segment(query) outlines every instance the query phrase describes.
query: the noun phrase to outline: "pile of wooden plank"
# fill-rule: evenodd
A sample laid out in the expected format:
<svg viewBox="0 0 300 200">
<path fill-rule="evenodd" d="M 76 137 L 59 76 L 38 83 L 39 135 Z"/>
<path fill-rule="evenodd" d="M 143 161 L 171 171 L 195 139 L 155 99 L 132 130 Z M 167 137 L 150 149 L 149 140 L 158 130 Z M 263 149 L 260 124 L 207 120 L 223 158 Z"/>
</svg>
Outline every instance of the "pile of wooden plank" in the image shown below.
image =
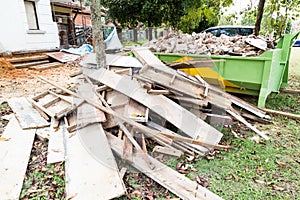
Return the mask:
<svg viewBox="0 0 300 200">
<path fill-rule="evenodd" d="M 212 55 L 228 55 L 251 56 L 257 56 L 263 53 L 266 49 L 268 41 L 260 38 L 253 35 L 247 36 L 241 36 L 239 35 L 232 37 L 222 34 L 219 38 L 210 33 L 201 33 L 185 34 L 178 32 L 170 32 L 169 34 L 163 37 L 156 39 L 144 44 L 143 47 L 148 47 L 154 49 L 155 52 L 174 53 L 189 54 Z M 257 48 L 256 43 L 262 43 L 266 46 L 263 48 Z M 268 47 L 272 47 L 271 43 Z"/>
<path fill-rule="evenodd" d="M 122 66 L 122 62 L 111 62 L 107 68 L 96 69 L 90 65 L 95 65 L 95 57 L 90 55 L 91 60 L 86 59 L 82 62 L 83 74 L 79 76 L 80 84 L 73 90 L 68 89 L 50 80 L 40 77 L 44 81 L 54 86 L 54 89 L 42 93 L 28 98 L 19 98 L 9 99 L 8 103 L 16 115 L 11 120 L 2 137 L 11 139 L 0 143 L 0 176 L 4 178 L 0 185 L 0 193 L 5 195 L 5 199 L 17 199 L 20 192 L 33 140 L 35 135 L 49 139 L 47 163 L 65 162 L 66 178 L 66 193 L 77 199 L 110 199 L 121 196 L 127 192 L 112 151 L 126 163 L 132 166 L 152 179 L 182 199 L 222 199 L 178 172 L 168 167 L 148 154 L 150 148 L 146 145 L 148 140 L 155 143 L 154 152 L 180 157 L 184 154 L 195 154 L 204 155 L 214 149 L 227 149 L 231 147 L 219 144 L 223 134 L 210 124 L 221 126 L 233 123 L 233 117 L 264 138 L 268 139 L 267 135 L 257 129 L 243 118 L 241 114 L 242 109 L 248 116 L 264 120 L 269 117 L 261 110 L 243 101 L 209 85 L 200 77 L 192 77 L 169 67 L 156 58 L 152 52 L 144 48 L 132 50 L 136 60 L 132 62 L 132 58 L 116 57 L 129 61 Z M 19 153 L 15 151 L 17 145 Z M 174 127 L 172 130 L 166 127 Z M 18 171 L 17 175 L 13 174 Z"/>
</svg>

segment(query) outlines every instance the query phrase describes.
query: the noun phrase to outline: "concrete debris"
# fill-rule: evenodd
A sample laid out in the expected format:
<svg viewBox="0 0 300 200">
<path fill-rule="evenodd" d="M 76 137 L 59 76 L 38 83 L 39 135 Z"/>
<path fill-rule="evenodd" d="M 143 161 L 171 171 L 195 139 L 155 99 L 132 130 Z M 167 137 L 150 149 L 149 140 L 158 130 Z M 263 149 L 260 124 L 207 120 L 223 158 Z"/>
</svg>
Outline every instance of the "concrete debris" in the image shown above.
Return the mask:
<svg viewBox="0 0 300 200">
<path fill-rule="evenodd" d="M 223 34 L 219 37 L 214 36 L 210 33 L 203 33 L 183 34 L 179 32 L 170 32 L 167 36 L 156 39 L 149 42 L 143 45 L 144 47 L 148 47 L 152 49 L 156 52 L 173 53 L 190 54 L 211 55 L 229 55 L 252 56 L 257 56 L 263 53 L 267 49 L 267 41 L 253 35 L 247 36 L 241 36 L 239 35 L 232 37 Z"/>
</svg>

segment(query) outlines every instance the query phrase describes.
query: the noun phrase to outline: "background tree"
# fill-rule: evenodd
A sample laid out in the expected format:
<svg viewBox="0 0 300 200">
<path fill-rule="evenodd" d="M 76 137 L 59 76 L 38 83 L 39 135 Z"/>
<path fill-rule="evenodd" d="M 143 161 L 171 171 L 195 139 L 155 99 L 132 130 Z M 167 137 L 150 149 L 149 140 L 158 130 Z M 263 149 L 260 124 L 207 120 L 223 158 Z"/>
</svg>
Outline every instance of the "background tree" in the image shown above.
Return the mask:
<svg viewBox="0 0 300 200">
<path fill-rule="evenodd" d="M 260 0 L 258 5 L 257 14 L 256 20 L 255 24 L 254 35 L 257 35 L 255 36 L 259 35 L 260 28 L 263 15 L 264 10 L 265 0 Z"/>
<path fill-rule="evenodd" d="M 184 1 L 180 0 L 113 0 L 103 0 L 103 5 L 109 8 L 108 14 L 110 18 L 115 20 L 124 25 L 134 27 L 140 22 L 144 23 L 147 27 L 159 26 L 164 23 L 174 28 L 182 30 L 184 32 L 200 31 L 206 28 L 217 24 L 221 14 L 221 7 L 232 5 L 232 0 L 188 0 Z"/>
<path fill-rule="evenodd" d="M 288 33 L 290 29 L 292 21 L 299 17 L 300 7 L 300 0 L 295 1 L 285 0 L 266 0 L 264 8 L 264 12 L 261 25 L 261 29 L 260 34 L 263 35 L 270 35 L 274 40 L 280 38 L 284 33 Z M 257 6 L 248 6 L 245 10 L 241 12 L 242 16 L 242 25 L 254 25 L 256 20 L 257 12 Z"/>
<path fill-rule="evenodd" d="M 232 0 L 189 0 L 185 1 L 185 14 L 181 19 L 178 28 L 184 32 L 193 32 L 191 31 L 199 32 L 209 27 L 217 25 L 221 17 L 222 11 L 221 13 L 221 8 L 230 6 L 232 4 Z"/>
</svg>

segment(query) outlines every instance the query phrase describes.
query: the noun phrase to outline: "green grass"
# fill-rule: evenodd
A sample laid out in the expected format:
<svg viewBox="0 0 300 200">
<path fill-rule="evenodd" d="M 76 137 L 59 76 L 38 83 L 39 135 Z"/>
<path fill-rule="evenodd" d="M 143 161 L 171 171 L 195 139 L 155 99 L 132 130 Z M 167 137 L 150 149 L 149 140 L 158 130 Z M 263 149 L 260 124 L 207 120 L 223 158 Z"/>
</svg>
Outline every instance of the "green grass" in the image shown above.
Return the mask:
<svg viewBox="0 0 300 200">
<path fill-rule="evenodd" d="M 21 194 L 19 199 L 40 200 L 55 199 L 60 200 L 65 199 L 65 189 L 64 168 L 64 164 L 62 163 L 50 164 L 46 164 L 46 160 L 47 152 L 46 154 L 47 146 L 47 142 L 43 142 L 36 140 L 33 147 L 23 186 Z"/>
<path fill-rule="evenodd" d="M 129 41 L 131 42 L 123 42 L 122 45 L 125 46 L 140 46 L 150 41 L 148 40 L 140 40 L 142 41 L 135 42 Z"/>
<path fill-rule="evenodd" d="M 197 170 L 197 172 L 190 171 L 187 176 L 194 180 L 197 175 L 205 178 L 209 181 L 208 189 L 225 199 L 300 199 L 300 173 L 299 169 L 300 159 L 300 120 L 295 120 L 280 116 L 272 116 L 272 124 L 266 125 L 258 124 L 259 129 L 269 134 L 271 139 L 268 141 L 261 139 L 258 143 L 249 139 L 241 138 L 234 138 L 233 134 L 223 129 L 224 136 L 222 141 L 233 146 L 228 152 L 222 151 L 212 157 L 213 159 L 209 160 L 203 158 L 191 163 Z M 300 98 L 298 95 L 284 94 L 271 94 L 267 100 L 266 107 L 271 109 L 300 114 Z M 169 166 L 174 168 L 176 160 L 164 162 Z M 256 134 L 252 132 L 242 131 L 251 137 Z M 188 162 L 184 157 L 180 162 Z"/>
</svg>

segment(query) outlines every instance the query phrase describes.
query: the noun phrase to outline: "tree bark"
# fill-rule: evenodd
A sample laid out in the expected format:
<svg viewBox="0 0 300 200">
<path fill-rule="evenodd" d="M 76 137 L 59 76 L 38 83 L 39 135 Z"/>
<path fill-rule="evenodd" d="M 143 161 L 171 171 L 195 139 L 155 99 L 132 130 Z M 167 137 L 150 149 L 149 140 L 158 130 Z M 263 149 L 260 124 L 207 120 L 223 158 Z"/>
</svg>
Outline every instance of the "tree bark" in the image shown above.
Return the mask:
<svg viewBox="0 0 300 200">
<path fill-rule="evenodd" d="M 257 15 L 256 22 L 255 24 L 254 35 L 258 36 L 259 35 L 261 23 L 263 15 L 264 9 L 265 0 L 260 0 L 259 2 Z"/>
<path fill-rule="evenodd" d="M 102 24 L 101 19 L 101 0 L 92 0 L 91 3 L 91 15 L 92 23 L 93 41 L 94 51 L 96 55 L 97 68 L 104 68 L 107 66 L 106 65 L 105 44 L 103 38 Z"/>
</svg>

